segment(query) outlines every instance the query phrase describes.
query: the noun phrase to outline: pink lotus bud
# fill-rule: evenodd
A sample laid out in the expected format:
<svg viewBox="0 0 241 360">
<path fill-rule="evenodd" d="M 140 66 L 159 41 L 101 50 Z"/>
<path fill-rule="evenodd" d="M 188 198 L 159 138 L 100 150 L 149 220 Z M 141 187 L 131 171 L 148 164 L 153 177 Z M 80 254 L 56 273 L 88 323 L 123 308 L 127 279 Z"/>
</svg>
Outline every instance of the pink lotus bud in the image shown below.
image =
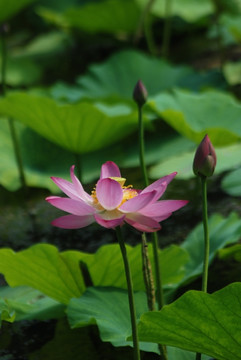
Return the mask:
<svg viewBox="0 0 241 360">
<path fill-rule="evenodd" d="M 216 154 L 213 146 L 207 134 L 205 136 L 198 147 L 195 154 L 193 165 L 193 171 L 195 175 L 200 176 L 208 177 L 212 176 L 216 166 Z"/>
<path fill-rule="evenodd" d="M 141 80 L 139 80 L 136 85 L 133 92 L 133 98 L 136 103 L 140 106 L 142 106 L 146 103 L 148 95 L 147 91 L 144 85 Z"/>
</svg>

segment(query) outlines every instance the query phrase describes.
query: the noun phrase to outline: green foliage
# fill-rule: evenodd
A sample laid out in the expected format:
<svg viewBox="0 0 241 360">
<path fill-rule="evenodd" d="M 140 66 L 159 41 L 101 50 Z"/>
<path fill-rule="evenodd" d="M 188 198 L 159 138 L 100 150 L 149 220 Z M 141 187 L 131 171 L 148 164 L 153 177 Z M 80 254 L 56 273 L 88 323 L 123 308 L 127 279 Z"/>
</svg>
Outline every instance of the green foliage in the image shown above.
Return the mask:
<svg viewBox="0 0 241 360">
<path fill-rule="evenodd" d="M 239 120 L 241 115 L 241 104 L 230 95 L 216 91 L 212 91 L 199 94 L 188 93 L 186 91 L 175 89 L 172 94 L 165 93 L 157 95 L 149 100 L 150 108 L 155 111 L 172 127 L 181 134 L 189 138 L 198 144 L 207 132 L 214 146 L 223 146 L 237 142 L 241 137 L 241 129 Z M 232 118 L 232 127 L 230 127 L 230 118 Z"/>
<path fill-rule="evenodd" d="M 170 12 L 172 16 L 179 16 L 185 20 L 189 22 L 193 22 L 197 21 L 200 17 L 208 16 L 212 14 L 214 10 L 213 2 L 210 0 L 202 0 L 201 2 L 194 0 L 172 0 L 171 4 L 171 8 Z M 155 15 L 160 17 L 165 18 L 166 13 L 165 8 L 165 0 L 157 0 L 152 7 L 151 12 Z M 144 7 L 146 4 L 145 0 L 135 0 Z"/>
<path fill-rule="evenodd" d="M 87 32 L 93 33 L 97 32 L 102 33 L 132 33 L 137 27 L 140 16 L 140 11 L 134 0 L 105 0 L 103 1 L 90 3 L 80 7 L 70 8 L 63 14 L 65 20 L 69 26 L 74 27 Z"/>
<path fill-rule="evenodd" d="M 162 343 L 188 350 L 207 354 L 219 360 L 237 360 L 240 358 L 241 344 L 241 331 L 240 314 L 241 308 L 239 299 L 241 295 L 241 283 L 234 283 L 230 285 L 212 294 L 212 295 L 196 291 L 190 291 L 186 293 L 173 303 L 164 307 L 160 312 L 148 312 L 142 316 L 138 327 L 140 340 L 149 342 Z"/>
<path fill-rule="evenodd" d="M 222 189 L 230 195 L 233 196 L 241 196 L 241 180 L 240 182 L 241 176 L 241 169 L 239 168 L 231 172 L 223 178 L 221 185 Z"/>
<path fill-rule="evenodd" d="M 100 2 L 88 2 L 79 6 L 71 6 L 61 13 L 54 10 L 43 7 L 39 8 L 39 13 L 44 19 L 61 27 L 73 28 L 89 33 L 106 33 L 115 34 L 121 36 L 125 34 L 133 33 L 136 29 L 140 18 L 140 10 L 135 1 L 136 0 L 104 0 Z"/>
<path fill-rule="evenodd" d="M 12 310 L 8 303 L 3 299 L 0 299 L 0 325 L 1 327 L 2 321 L 12 322 L 11 323 L 15 320 L 15 314 L 14 310 Z"/>
<path fill-rule="evenodd" d="M 65 307 L 51 298 L 47 297 L 37 290 L 32 289 L 28 287 L 18 287 L 12 288 L 5 286 L 0 288 L 0 296 L 5 302 L 11 311 L 11 313 L 15 313 L 14 319 L 15 321 L 36 319 L 41 320 L 45 320 L 63 317 L 64 313 Z"/>
<path fill-rule="evenodd" d="M 184 147 L 180 149 L 179 155 L 173 155 L 164 159 L 159 163 L 151 167 L 149 173 L 151 178 L 156 179 L 166 174 L 174 171 L 178 171 L 178 179 L 187 179 L 195 177 L 192 167 L 194 156 L 195 150 L 194 145 L 192 151 L 185 151 L 186 149 Z M 216 147 L 215 149 L 217 157 L 217 165 L 215 169 L 215 175 L 220 174 L 223 172 L 241 165 L 241 146 L 240 142 L 233 145 L 222 147 Z M 235 177 L 233 185 L 231 178 L 230 188 L 234 186 L 234 191 L 236 191 L 235 187 L 239 186 L 239 180 L 236 176 L 236 183 L 235 185 Z M 230 186 L 223 185 L 224 190 Z M 230 195 L 232 190 L 230 189 Z"/>
<path fill-rule="evenodd" d="M 25 58 L 11 58 L 8 62 L 6 77 L 6 82 L 7 84 L 15 87 L 16 86 L 27 86 L 35 84 L 40 78 L 42 74 L 41 68 L 33 61 L 31 59 Z M 2 63 L 0 56 L 0 68 Z M 2 81 L 2 77 L 0 73 L 0 81 Z"/>
<path fill-rule="evenodd" d="M 240 219 L 236 213 L 232 213 L 226 218 L 222 217 L 221 215 L 217 214 L 212 215 L 209 219 L 210 239 L 210 246 L 209 265 L 212 262 L 219 249 L 224 248 L 226 245 L 234 243 L 238 241 L 240 237 L 241 228 L 241 224 Z M 196 277 L 202 273 L 203 261 L 204 246 L 203 233 L 203 225 L 199 224 L 188 236 L 181 246 L 181 248 L 186 250 L 189 255 L 189 262 L 185 265 L 186 271 L 186 276 L 183 280 L 183 282 L 187 282 Z"/>
<path fill-rule="evenodd" d="M 22 9 L 30 4 L 37 0 L 17 0 L 19 1 L 13 0 L 1 0 L 0 5 L 0 23 L 1 23 L 7 20 L 13 16 L 17 13 Z"/>
<path fill-rule="evenodd" d="M 88 288 L 81 298 L 77 299 L 72 299 L 69 304 L 67 310 L 67 315 L 71 328 L 81 327 L 92 324 L 97 324 L 102 341 L 109 341 L 115 346 L 132 346 L 132 341 L 126 341 L 127 337 L 131 335 L 131 328 L 128 299 L 128 294 L 126 290 L 122 290 L 117 288 L 94 287 L 92 288 Z M 147 309 L 146 294 L 143 292 L 135 293 L 136 314 L 138 319 Z M 152 344 L 140 343 L 141 350 L 157 352 L 158 354 L 158 347 Z"/>
<path fill-rule="evenodd" d="M 228 259 L 233 258 L 237 261 L 241 262 L 241 244 L 236 244 L 234 245 L 220 250 L 218 254 L 220 259 Z"/>
<path fill-rule="evenodd" d="M 88 70 L 87 74 L 79 77 L 76 82 L 80 85 L 80 97 L 97 98 L 116 96 L 120 98 L 131 99 L 135 84 L 140 78 L 145 86 L 150 96 L 157 94 L 164 90 L 170 89 L 174 87 L 180 87 L 189 88 L 194 90 L 198 90 L 216 83 L 224 84 L 219 73 L 210 72 L 205 74 L 197 73 L 191 67 L 173 65 L 165 60 L 154 57 L 135 50 L 126 50 L 120 51 L 114 54 L 102 64 L 91 65 Z M 67 90 L 65 95 L 68 96 Z"/>
<path fill-rule="evenodd" d="M 223 67 L 223 72 L 225 77 L 227 81 L 231 86 L 233 85 L 237 85 L 241 83 L 241 62 L 239 61 L 237 62 L 227 62 Z"/>
<path fill-rule="evenodd" d="M 82 275 L 80 271 L 79 262 L 82 261 L 87 265 L 90 275 L 95 286 L 114 286 L 126 289 L 126 282 L 123 267 L 123 262 L 119 248 L 117 244 L 103 246 L 94 254 L 89 254 L 77 251 L 67 251 L 59 253 L 55 246 L 44 244 L 38 244 L 17 253 L 14 252 L 10 249 L 0 249 L 0 272 L 3 273 L 7 281 L 10 286 L 17 286 L 26 285 L 38 290 L 63 304 L 67 304 L 72 297 L 78 297 L 85 291 L 85 286 Z M 188 256 L 185 251 L 173 245 L 159 253 L 162 260 L 163 282 L 168 288 L 181 281 L 185 273 L 184 266 L 188 260 Z M 128 246 L 127 248 L 129 260 L 131 264 L 134 288 L 136 290 L 145 290 L 142 274 L 141 250 L 139 245 L 133 248 Z"/>
<path fill-rule="evenodd" d="M 56 192 L 56 187 L 49 177 L 53 174 L 68 178 L 69 176 L 69 168 L 75 161 L 74 156 L 63 149 L 46 140 L 22 124 L 17 122 L 14 123 L 19 141 L 24 167 L 28 187 L 29 186 L 34 186 L 48 189 L 53 192 Z M 0 183 L 6 188 L 11 191 L 14 191 L 21 187 L 13 147 L 8 121 L 5 119 L 0 119 L 0 150 L 1 154 L 0 171 Z"/>
<path fill-rule="evenodd" d="M 51 141 L 74 153 L 85 153 L 102 148 L 119 140 L 134 131 L 137 127 L 137 117 L 136 112 L 130 107 L 126 105 L 121 105 L 117 107 L 96 105 L 86 102 L 69 105 L 57 103 L 50 98 L 31 95 L 26 93 L 15 92 L 0 100 L 0 114 L 14 118 L 20 121 Z"/>
</svg>

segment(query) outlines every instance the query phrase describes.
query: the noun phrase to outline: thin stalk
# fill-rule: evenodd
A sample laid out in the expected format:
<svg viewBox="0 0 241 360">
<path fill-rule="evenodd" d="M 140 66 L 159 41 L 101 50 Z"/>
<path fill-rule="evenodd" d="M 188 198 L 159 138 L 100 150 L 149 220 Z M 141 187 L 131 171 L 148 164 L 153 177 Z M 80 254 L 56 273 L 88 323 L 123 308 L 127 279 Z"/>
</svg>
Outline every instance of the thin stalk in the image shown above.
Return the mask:
<svg viewBox="0 0 241 360">
<path fill-rule="evenodd" d="M 172 4 L 172 0 L 165 0 L 165 13 L 163 35 L 163 40 L 162 51 L 163 57 L 167 58 L 169 54 L 170 41 L 171 35 L 171 16 Z"/>
<path fill-rule="evenodd" d="M 15 156 L 18 168 L 19 176 L 22 187 L 25 194 L 26 196 L 27 190 L 27 186 L 25 177 L 23 164 L 21 155 L 20 148 L 16 131 L 14 124 L 14 120 L 10 118 L 8 118 L 9 127 L 14 149 Z"/>
<path fill-rule="evenodd" d="M 2 33 L 1 40 L 1 68 L 2 90 L 2 95 L 5 96 L 6 92 L 6 65 L 7 61 L 6 50 L 6 44 L 5 37 L 4 33 Z"/>
<path fill-rule="evenodd" d="M 134 43 L 138 42 L 144 30 L 144 32 L 147 44 L 149 51 L 153 55 L 157 53 L 157 52 L 153 37 L 153 33 L 151 27 L 151 20 L 149 16 L 150 12 L 155 0 L 148 0 L 148 1 L 141 14 L 139 22 L 134 37 Z"/>
<path fill-rule="evenodd" d="M 144 281 L 147 295 L 147 300 L 148 308 L 150 311 L 154 311 L 156 307 L 155 300 L 155 292 L 154 281 L 152 271 L 151 263 L 149 258 L 148 249 L 148 245 L 146 239 L 146 235 L 144 232 L 142 235 L 142 264 L 144 277 Z"/>
<path fill-rule="evenodd" d="M 10 118 L 8 118 L 8 120 L 10 131 L 11 136 L 14 149 L 14 152 L 17 164 L 19 175 L 20 181 L 23 188 L 25 195 L 27 191 L 27 188 L 24 171 L 23 163 L 21 155 L 20 148 L 16 131 L 14 124 L 14 120 Z M 1 51 L 2 59 L 1 66 L 2 88 L 2 93 L 4 97 L 6 94 L 6 79 L 7 57 L 7 52 L 6 45 L 5 36 L 4 32 L 2 32 L 1 43 Z"/>
<path fill-rule="evenodd" d="M 209 251 L 210 245 L 209 236 L 208 221 L 207 200 L 207 178 L 205 177 L 201 177 L 202 193 L 202 212 L 203 220 L 204 240 L 204 257 L 203 268 L 202 287 L 202 291 L 206 293 L 207 293 L 208 274 L 209 256 Z"/>
<path fill-rule="evenodd" d="M 206 293 L 207 293 L 208 277 L 209 254 L 210 244 L 209 236 L 208 221 L 207 199 L 207 178 L 203 176 L 201 178 L 202 204 L 202 214 L 203 220 L 204 240 L 204 259 L 203 264 L 202 285 L 202 291 Z M 196 356 L 196 360 L 201 360 L 201 354 L 197 352 Z"/>
<path fill-rule="evenodd" d="M 149 184 L 145 162 L 145 157 L 144 138 L 144 130 L 142 114 L 142 106 L 138 105 L 138 121 L 139 127 L 139 153 L 140 165 L 144 181 L 146 187 L 147 186 L 150 185 Z"/>
<path fill-rule="evenodd" d="M 154 263 L 155 272 L 156 280 L 155 284 L 156 286 L 156 297 L 159 310 L 163 307 L 164 303 L 164 299 L 163 292 L 161 272 L 160 265 L 160 261 L 158 251 L 158 239 L 157 234 L 155 231 L 152 235 L 152 243 Z M 145 155 L 144 142 L 144 130 L 142 116 L 142 106 L 138 106 L 139 128 L 139 152 L 140 164 L 145 184 L 147 187 L 149 184 L 146 168 L 145 160 L 144 153 Z M 167 360 L 166 348 L 162 345 L 159 345 L 160 350 L 163 360 Z"/>
<path fill-rule="evenodd" d="M 136 313 L 134 299 L 133 287 L 131 275 L 131 272 L 128 259 L 125 245 L 124 241 L 120 227 L 116 227 L 116 233 L 122 255 L 124 266 L 127 284 L 128 295 L 129 303 L 129 307 L 131 320 L 132 332 L 133 341 L 134 353 L 134 360 L 140 360 L 140 354 L 138 336 L 138 332 L 136 318 Z"/>
</svg>

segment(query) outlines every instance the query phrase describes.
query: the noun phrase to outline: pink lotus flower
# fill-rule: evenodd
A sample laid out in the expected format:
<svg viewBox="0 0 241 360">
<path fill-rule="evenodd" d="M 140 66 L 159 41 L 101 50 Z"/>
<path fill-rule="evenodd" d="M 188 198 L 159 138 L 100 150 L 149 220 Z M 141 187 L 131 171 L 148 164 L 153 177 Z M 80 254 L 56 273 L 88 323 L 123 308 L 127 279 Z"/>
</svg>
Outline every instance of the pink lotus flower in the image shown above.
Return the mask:
<svg viewBox="0 0 241 360">
<path fill-rule="evenodd" d="M 121 225 L 125 222 L 137 229 L 143 232 L 153 232 L 159 230 L 161 227 L 159 223 L 170 216 L 175 211 L 186 205 L 187 201 L 183 200 L 168 200 L 158 201 L 165 191 L 168 184 L 175 177 L 176 173 L 168 175 L 156 181 L 141 191 L 133 189 L 132 186 L 124 186 L 126 179 L 122 178 L 119 168 L 114 162 L 109 161 L 102 165 L 100 178 L 92 192 L 91 195 L 85 192 L 79 180 L 74 174 L 74 166 L 71 167 L 70 173 L 72 182 L 56 177 L 51 177 L 55 183 L 69 198 L 64 198 L 56 196 L 51 196 L 45 199 L 54 206 L 71 214 L 55 219 L 51 224 L 60 228 L 71 229 L 81 228 L 95 222 L 106 228 L 114 228 Z"/>
</svg>

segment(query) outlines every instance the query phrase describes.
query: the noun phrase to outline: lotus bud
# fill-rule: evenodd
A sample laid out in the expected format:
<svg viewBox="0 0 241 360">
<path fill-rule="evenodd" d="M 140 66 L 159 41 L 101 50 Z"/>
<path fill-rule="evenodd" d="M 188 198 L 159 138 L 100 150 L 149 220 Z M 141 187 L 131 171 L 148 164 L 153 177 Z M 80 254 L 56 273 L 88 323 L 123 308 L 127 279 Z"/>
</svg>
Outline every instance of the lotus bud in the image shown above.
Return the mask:
<svg viewBox="0 0 241 360">
<path fill-rule="evenodd" d="M 133 92 L 133 98 L 137 105 L 141 107 L 146 103 L 148 95 L 147 91 L 144 85 L 141 80 L 139 80 L 136 85 Z"/>
<path fill-rule="evenodd" d="M 198 147 L 195 154 L 193 165 L 193 171 L 195 175 L 200 176 L 209 177 L 213 175 L 216 165 L 216 154 L 213 146 L 207 134 L 205 136 Z"/>
</svg>

